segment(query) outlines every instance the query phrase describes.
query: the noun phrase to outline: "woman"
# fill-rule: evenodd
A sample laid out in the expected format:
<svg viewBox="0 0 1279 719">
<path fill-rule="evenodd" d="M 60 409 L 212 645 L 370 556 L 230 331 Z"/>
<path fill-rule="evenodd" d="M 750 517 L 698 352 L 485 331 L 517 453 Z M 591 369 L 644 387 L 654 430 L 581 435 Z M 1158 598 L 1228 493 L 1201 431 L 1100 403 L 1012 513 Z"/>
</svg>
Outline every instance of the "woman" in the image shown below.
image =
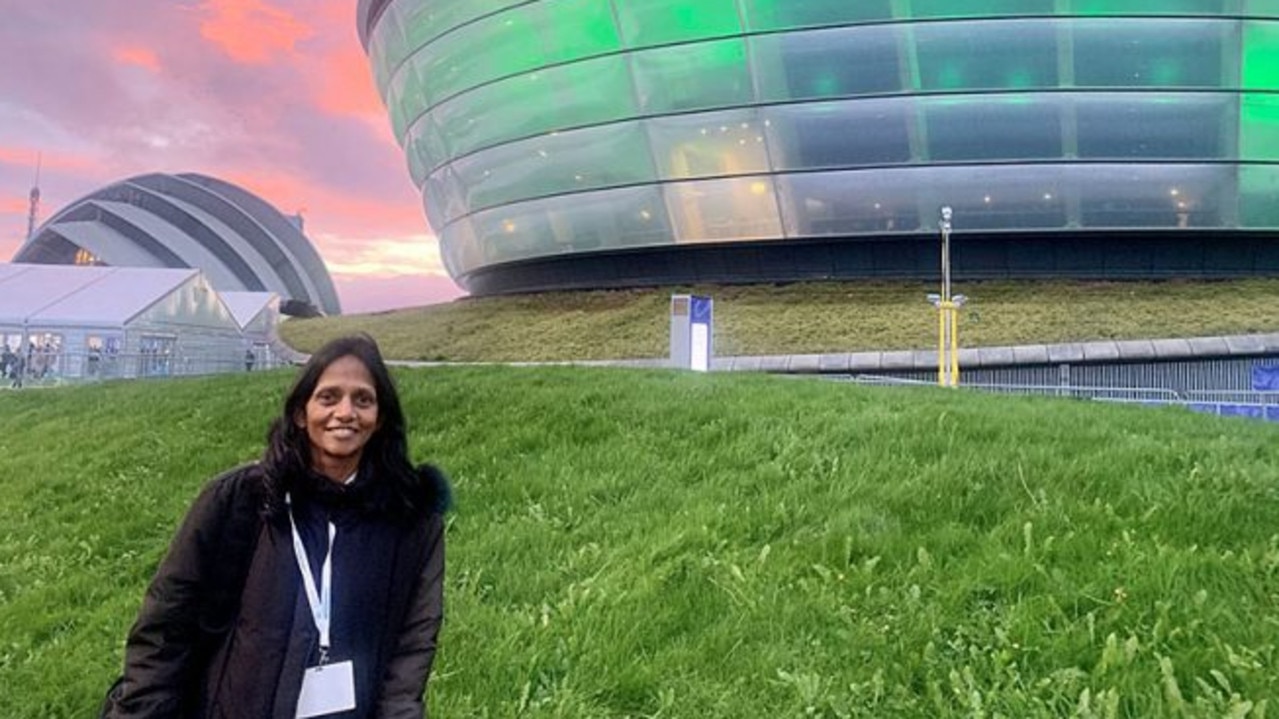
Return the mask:
<svg viewBox="0 0 1279 719">
<path fill-rule="evenodd" d="M 449 499 L 443 474 L 428 465 L 415 470 L 408 459 L 405 421 L 395 388 L 375 342 L 365 334 L 334 340 L 314 354 L 301 372 L 269 434 L 263 460 L 213 479 L 194 503 L 149 588 L 126 645 L 125 670 L 102 712 L 108 717 L 423 717 L 423 694 L 442 617 L 444 553 L 443 514 Z"/>
</svg>

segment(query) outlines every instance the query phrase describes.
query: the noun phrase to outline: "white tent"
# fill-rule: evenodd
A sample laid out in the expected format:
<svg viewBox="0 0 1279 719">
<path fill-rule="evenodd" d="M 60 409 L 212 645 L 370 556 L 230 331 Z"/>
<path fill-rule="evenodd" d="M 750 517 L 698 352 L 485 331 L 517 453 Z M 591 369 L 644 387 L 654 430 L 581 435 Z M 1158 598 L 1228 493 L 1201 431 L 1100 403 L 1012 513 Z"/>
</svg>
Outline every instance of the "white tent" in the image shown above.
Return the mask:
<svg viewBox="0 0 1279 719">
<path fill-rule="evenodd" d="M 242 363 L 244 342 L 240 326 L 226 305 L 199 270 L 184 269 L 18 264 L 0 264 L 0 337 L 6 350 L 2 361 L 9 375 L 19 363 L 25 370 L 25 379 L 42 381 L 99 376 L 125 377 L 203 373 L 232 370 Z"/>
<path fill-rule="evenodd" d="M 271 367 L 277 365 L 277 359 L 272 348 L 275 340 L 280 318 L 279 306 L 280 302 L 279 296 L 272 292 L 238 292 L 224 291 L 219 294 L 239 326 L 244 339 L 246 350 L 251 355 L 251 359 L 246 357 L 246 369 Z"/>
</svg>

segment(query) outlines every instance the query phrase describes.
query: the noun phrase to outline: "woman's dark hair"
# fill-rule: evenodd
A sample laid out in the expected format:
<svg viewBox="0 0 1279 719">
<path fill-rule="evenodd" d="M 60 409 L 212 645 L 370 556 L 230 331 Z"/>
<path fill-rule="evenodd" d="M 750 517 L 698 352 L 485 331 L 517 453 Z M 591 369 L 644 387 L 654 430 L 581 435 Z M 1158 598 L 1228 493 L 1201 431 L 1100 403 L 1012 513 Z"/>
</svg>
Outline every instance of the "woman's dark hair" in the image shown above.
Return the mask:
<svg viewBox="0 0 1279 719">
<path fill-rule="evenodd" d="M 376 393 L 379 425 L 366 444 L 361 455 L 360 472 L 371 474 L 379 488 L 368 496 L 373 509 L 405 517 L 424 509 L 432 500 L 408 456 L 406 424 L 398 393 L 376 343 L 371 336 L 361 333 L 332 340 L 315 352 L 301 370 L 285 401 L 281 414 L 272 422 L 262 462 L 270 496 L 268 510 L 278 510 L 283 504 L 283 495 L 311 471 L 311 448 L 306 429 L 298 426 L 297 417 L 306 412 L 306 406 L 325 370 L 336 361 L 345 357 L 355 357 L 366 367 L 372 378 Z"/>
</svg>

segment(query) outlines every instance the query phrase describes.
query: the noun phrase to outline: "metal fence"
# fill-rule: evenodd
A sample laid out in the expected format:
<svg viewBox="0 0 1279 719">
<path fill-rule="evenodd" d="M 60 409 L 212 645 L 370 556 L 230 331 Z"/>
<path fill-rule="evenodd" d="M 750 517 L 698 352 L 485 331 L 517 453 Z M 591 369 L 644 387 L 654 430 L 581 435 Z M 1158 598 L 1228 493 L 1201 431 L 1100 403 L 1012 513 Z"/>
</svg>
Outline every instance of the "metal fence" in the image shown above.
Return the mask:
<svg viewBox="0 0 1279 719">
<path fill-rule="evenodd" d="M 203 375 L 267 370 L 290 364 L 270 352 L 258 352 L 251 364 L 243 358 L 233 360 L 206 355 L 187 355 L 180 353 L 38 352 L 0 365 L 0 387 L 14 388 L 31 387 L 45 387 L 87 383 L 118 379 L 137 379 Z"/>
<path fill-rule="evenodd" d="M 1117 402 L 1151 405 L 1178 405 L 1194 411 L 1217 415 L 1279 421 L 1279 392 L 1232 390 L 1187 390 L 1181 391 L 1163 388 L 1098 386 L 962 383 L 961 388 L 991 393 L 1072 398 L 1096 401 Z M 877 375 L 855 375 L 840 377 L 861 384 L 926 387 L 937 387 L 937 382 Z"/>
<path fill-rule="evenodd" d="M 995 367 L 963 367 L 960 382 L 965 386 L 1004 386 L 1106 388 L 1169 388 L 1179 392 L 1228 390 L 1233 391 L 1246 391 L 1251 389 L 1252 374 L 1254 367 L 1279 365 L 1279 357 L 1227 357 L 1145 362 L 1058 363 Z M 876 375 L 936 384 L 936 368 L 908 371 L 886 371 Z"/>
</svg>

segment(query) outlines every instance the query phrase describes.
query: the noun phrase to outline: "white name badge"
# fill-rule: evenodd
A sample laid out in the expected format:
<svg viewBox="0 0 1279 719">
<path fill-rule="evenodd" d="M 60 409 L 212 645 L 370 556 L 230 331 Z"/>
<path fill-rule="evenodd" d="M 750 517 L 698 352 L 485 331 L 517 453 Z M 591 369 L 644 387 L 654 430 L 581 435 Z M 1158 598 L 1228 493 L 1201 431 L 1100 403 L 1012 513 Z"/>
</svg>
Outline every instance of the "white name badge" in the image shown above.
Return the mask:
<svg viewBox="0 0 1279 719">
<path fill-rule="evenodd" d="M 305 672 L 296 712 L 297 719 L 320 716 L 353 709 L 356 705 L 355 699 L 352 660 L 308 668 Z"/>
</svg>

